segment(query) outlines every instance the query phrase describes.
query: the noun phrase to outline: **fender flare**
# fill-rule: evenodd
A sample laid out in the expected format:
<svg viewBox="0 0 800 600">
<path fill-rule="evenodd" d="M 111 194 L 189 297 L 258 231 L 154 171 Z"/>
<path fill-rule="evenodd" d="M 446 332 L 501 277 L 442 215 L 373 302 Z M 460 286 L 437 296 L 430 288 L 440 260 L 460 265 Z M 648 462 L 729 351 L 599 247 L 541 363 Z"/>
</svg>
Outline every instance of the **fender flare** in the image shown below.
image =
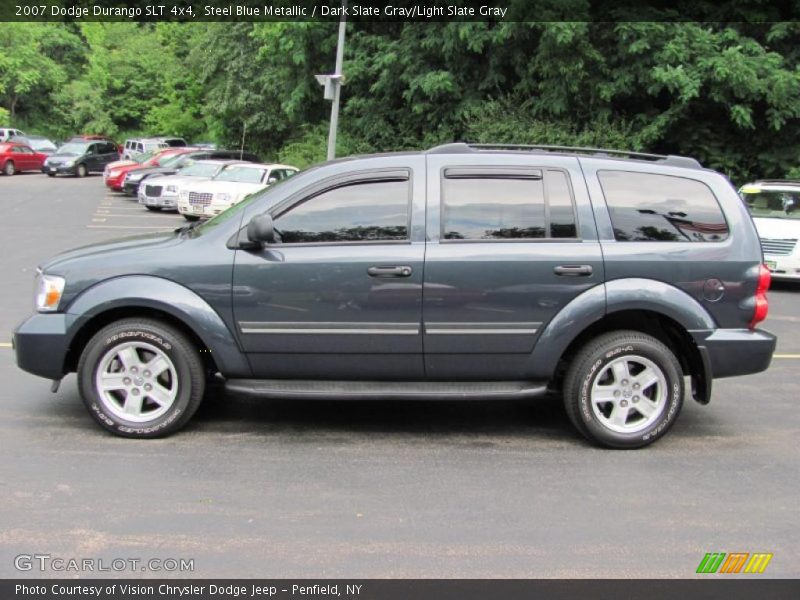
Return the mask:
<svg viewBox="0 0 800 600">
<path fill-rule="evenodd" d="M 194 332 L 210 352 L 218 368 L 226 376 L 251 377 L 251 370 L 246 357 L 238 346 L 236 337 L 219 314 L 197 293 L 173 281 L 154 276 L 135 275 L 118 277 L 101 282 L 85 290 L 72 300 L 66 310 L 70 343 L 81 329 L 96 317 L 110 310 L 143 308 L 159 310 L 177 319 Z"/>
<path fill-rule="evenodd" d="M 531 370 L 536 378 L 552 379 L 559 361 L 571 343 L 592 324 L 611 314 L 627 310 L 643 310 L 663 315 L 677 322 L 691 335 L 696 334 L 700 335 L 716 328 L 714 320 L 705 308 L 697 300 L 681 289 L 660 281 L 642 278 L 627 278 L 610 281 L 586 290 L 563 307 L 544 329 L 539 336 L 531 356 Z"/>
</svg>

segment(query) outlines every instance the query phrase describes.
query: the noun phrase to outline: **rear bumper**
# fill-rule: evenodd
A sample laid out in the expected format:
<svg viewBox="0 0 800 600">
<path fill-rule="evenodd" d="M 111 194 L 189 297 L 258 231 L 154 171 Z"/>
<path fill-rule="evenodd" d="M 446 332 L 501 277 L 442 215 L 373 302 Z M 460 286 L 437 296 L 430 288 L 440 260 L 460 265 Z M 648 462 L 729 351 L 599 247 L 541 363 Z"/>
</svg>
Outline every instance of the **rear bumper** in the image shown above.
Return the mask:
<svg viewBox="0 0 800 600">
<path fill-rule="evenodd" d="M 707 358 L 707 366 L 709 378 L 719 378 L 752 374 L 765 371 L 769 366 L 776 347 L 777 337 L 765 330 L 733 329 L 720 329 L 715 331 L 703 332 L 692 332 L 701 353 Z"/>
<path fill-rule="evenodd" d="M 51 379 L 59 379 L 65 375 L 65 365 L 69 347 L 67 315 L 63 313 L 47 314 L 37 314 L 33 315 L 17 327 L 13 334 L 12 343 L 15 352 L 17 364 L 20 368 L 35 375 Z"/>
</svg>

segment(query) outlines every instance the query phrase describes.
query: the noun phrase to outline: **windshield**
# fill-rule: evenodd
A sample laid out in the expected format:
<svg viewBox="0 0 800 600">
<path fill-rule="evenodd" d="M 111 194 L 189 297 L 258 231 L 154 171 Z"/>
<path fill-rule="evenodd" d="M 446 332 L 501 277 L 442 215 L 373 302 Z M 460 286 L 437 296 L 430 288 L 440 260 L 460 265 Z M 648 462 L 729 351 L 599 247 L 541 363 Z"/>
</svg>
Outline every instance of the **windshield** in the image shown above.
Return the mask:
<svg viewBox="0 0 800 600">
<path fill-rule="evenodd" d="M 180 153 L 164 158 L 160 162 L 160 166 L 168 168 L 175 167 L 179 167 L 181 162 L 185 159 L 185 155 Z"/>
<path fill-rule="evenodd" d="M 70 154 L 77 155 L 81 155 L 85 153 L 87 149 L 88 145 L 87 143 L 68 142 L 58 149 L 57 154 L 64 155 Z"/>
<path fill-rule="evenodd" d="M 793 191 L 761 190 L 754 192 L 743 192 L 742 196 L 752 216 L 766 218 L 793 219 L 800 219 L 800 189 Z"/>
<path fill-rule="evenodd" d="M 182 176 L 197 177 L 213 177 L 215 173 L 219 170 L 219 165 L 211 163 L 193 163 L 179 170 L 178 174 Z"/>
<path fill-rule="evenodd" d="M 259 183 L 262 181 L 265 169 L 254 168 L 234 165 L 223 170 L 219 175 L 215 177 L 215 180 L 220 181 L 225 181 L 249 183 Z"/>
<path fill-rule="evenodd" d="M 141 164 L 145 162 L 154 156 L 154 151 L 150 151 L 133 156 L 132 159 L 135 162 Z"/>
</svg>

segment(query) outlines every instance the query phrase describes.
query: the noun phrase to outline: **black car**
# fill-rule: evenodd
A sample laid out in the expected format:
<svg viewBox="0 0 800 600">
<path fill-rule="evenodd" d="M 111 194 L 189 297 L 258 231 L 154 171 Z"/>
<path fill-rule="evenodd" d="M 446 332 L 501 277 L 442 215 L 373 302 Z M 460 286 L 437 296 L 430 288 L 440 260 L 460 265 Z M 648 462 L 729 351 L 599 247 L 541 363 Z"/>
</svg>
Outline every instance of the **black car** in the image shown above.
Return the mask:
<svg viewBox="0 0 800 600">
<path fill-rule="evenodd" d="M 168 435 L 184 426 L 199 406 L 211 377 L 221 376 L 227 389 L 264 398 L 297 399 L 521 399 L 560 391 L 575 429 L 595 443 L 616 448 L 640 448 L 662 437 L 679 417 L 689 377 L 692 397 L 703 405 L 710 401 L 712 379 L 761 372 L 769 366 L 777 338 L 757 326 L 766 318 L 769 277 L 753 220 L 727 178 L 689 158 L 561 147 L 493 147 L 451 144 L 429 150 L 341 159 L 305 171 L 254 194 L 201 225 L 74 249 L 43 263 L 38 273 L 37 312 L 17 328 L 13 337 L 19 367 L 54 381 L 76 371 L 81 395 L 92 417 L 103 427 L 121 436 L 144 438 Z"/>
<path fill-rule="evenodd" d="M 136 196 L 141 182 L 147 178 L 152 176 L 171 175 L 176 173 L 179 169 L 193 161 L 209 159 L 228 160 L 239 160 L 249 162 L 260 162 L 259 156 L 253 153 L 236 150 L 212 149 L 198 149 L 197 151 L 179 154 L 166 159 L 158 166 L 134 169 L 128 172 L 123 181 L 123 190 L 127 195 Z"/>
<path fill-rule="evenodd" d="M 66 174 L 81 177 L 93 172 L 102 172 L 109 163 L 119 160 L 119 156 L 116 144 L 110 141 L 94 141 L 81 140 L 77 141 L 68 141 L 47 158 L 42 167 L 42 172 L 50 176 L 54 176 L 58 174 Z"/>
</svg>

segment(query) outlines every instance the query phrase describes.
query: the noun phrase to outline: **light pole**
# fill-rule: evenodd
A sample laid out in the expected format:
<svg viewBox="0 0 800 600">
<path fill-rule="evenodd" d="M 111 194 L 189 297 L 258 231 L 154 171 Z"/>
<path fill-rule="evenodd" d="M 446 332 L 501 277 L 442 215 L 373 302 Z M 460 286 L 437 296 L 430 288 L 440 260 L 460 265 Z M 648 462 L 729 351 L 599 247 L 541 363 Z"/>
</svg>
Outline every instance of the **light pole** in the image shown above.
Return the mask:
<svg viewBox="0 0 800 600">
<path fill-rule="evenodd" d="M 336 144 L 341 86 L 344 82 L 344 78 L 342 71 L 345 35 L 346 23 L 347 0 L 343 0 L 338 32 L 338 37 L 335 70 L 332 75 L 317 75 L 316 78 L 319 83 L 324 86 L 324 98 L 332 101 L 330 125 L 329 131 L 327 153 L 327 159 L 332 160 L 336 154 Z"/>
</svg>

